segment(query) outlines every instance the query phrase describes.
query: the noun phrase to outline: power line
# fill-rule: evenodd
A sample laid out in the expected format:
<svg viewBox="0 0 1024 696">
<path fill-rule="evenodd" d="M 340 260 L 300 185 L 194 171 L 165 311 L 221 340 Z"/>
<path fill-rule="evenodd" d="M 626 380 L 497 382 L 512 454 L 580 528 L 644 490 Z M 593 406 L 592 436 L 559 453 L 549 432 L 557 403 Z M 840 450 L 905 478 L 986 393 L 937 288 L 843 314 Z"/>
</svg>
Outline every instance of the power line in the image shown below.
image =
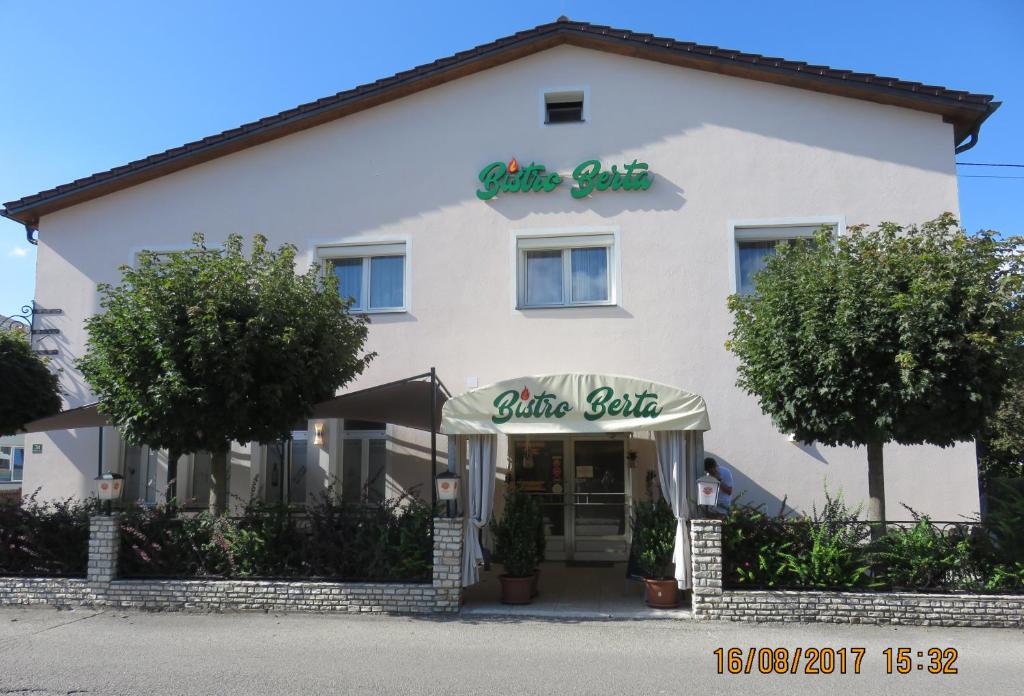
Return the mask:
<svg viewBox="0 0 1024 696">
<path fill-rule="evenodd" d="M 1024 179 L 1024 176 L 996 175 L 959 175 L 959 178 L 976 178 L 999 179 Z"/>
<path fill-rule="evenodd" d="M 957 166 L 972 166 L 995 167 L 1005 167 L 1024 168 L 1024 164 L 989 163 L 961 162 L 956 162 Z"/>
</svg>

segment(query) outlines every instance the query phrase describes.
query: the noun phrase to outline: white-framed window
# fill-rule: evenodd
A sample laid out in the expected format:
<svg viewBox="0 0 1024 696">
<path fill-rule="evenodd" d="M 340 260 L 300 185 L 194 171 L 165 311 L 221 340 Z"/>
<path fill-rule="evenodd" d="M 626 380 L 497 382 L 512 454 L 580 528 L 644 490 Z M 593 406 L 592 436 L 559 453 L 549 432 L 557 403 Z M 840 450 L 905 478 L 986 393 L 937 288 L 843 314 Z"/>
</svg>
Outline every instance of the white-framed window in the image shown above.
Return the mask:
<svg viewBox="0 0 1024 696">
<path fill-rule="evenodd" d="M 24 446 L 0 446 L 0 483 L 18 483 L 23 481 L 24 453 Z"/>
<path fill-rule="evenodd" d="M 617 235 L 613 232 L 585 231 L 573 233 L 520 233 L 516 238 L 516 269 L 517 285 L 516 304 L 519 309 L 607 305 L 616 304 L 618 265 L 617 258 Z"/>
<path fill-rule="evenodd" d="M 159 489 L 158 484 L 161 466 L 166 467 L 166 452 L 152 449 L 144 445 L 126 444 L 122 451 L 122 471 L 125 478 L 124 485 L 125 492 L 123 496 L 125 500 L 145 504 L 155 504 L 158 500 L 158 495 L 162 493 Z"/>
<path fill-rule="evenodd" d="M 304 504 L 306 500 L 306 482 L 307 466 L 306 457 L 308 449 L 309 435 L 308 430 L 297 430 L 292 432 L 290 438 L 267 443 L 263 445 L 264 457 L 262 473 L 263 480 L 260 486 L 263 501 L 269 504 Z"/>
<path fill-rule="evenodd" d="M 389 442 L 386 423 L 345 419 L 340 434 L 340 462 L 339 466 L 342 500 L 349 503 L 368 502 L 379 502 L 387 498 L 387 478 Z"/>
<path fill-rule="evenodd" d="M 797 218 L 777 220 L 732 221 L 729 226 L 731 248 L 730 253 L 734 292 L 743 295 L 755 292 L 756 274 L 764 268 L 769 257 L 775 254 L 780 244 L 787 244 L 798 238 L 812 238 L 822 226 L 830 226 L 836 235 L 844 233 L 844 219 L 840 216 L 827 216 L 819 218 Z"/>
<path fill-rule="evenodd" d="M 405 241 L 367 244 L 338 245 L 318 248 L 318 254 L 325 266 L 325 272 L 333 273 L 337 279 L 339 293 L 343 298 L 352 299 L 351 311 L 362 313 L 397 312 L 408 311 L 409 283 L 409 269 L 407 245 Z"/>
</svg>

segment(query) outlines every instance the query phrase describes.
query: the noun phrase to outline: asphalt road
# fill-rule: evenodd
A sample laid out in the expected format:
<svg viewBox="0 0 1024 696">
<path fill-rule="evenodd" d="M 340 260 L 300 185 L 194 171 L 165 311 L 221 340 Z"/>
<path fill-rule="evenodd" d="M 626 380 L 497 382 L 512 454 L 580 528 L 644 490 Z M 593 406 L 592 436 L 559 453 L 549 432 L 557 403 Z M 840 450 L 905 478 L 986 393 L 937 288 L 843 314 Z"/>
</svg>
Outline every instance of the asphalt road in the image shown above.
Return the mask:
<svg viewBox="0 0 1024 696">
<path fill-rule="evenodd" d="M 775 626 L 682 621 L 568 621 L 512 619 L 452 619 L 292 614 L 157 614 L 0 608 L 0 694 L 143 694 L 151 696 L 170 694 L 473 694 L 687 694 L 859 694 L 1021 694 L 1024 688 L 1024 632 L 1013 630 L 866 627 L 788 624 Z M 806 675 L 802 674 L 766 675 L 718 675 L 715 648 L 743 647 L 866 647 L 859 674 Z M 957 675 L 932 675 L 915 667 L 908 675 L 887 675 L 883 648 L 907 646 L 915 652 L 932 647 L 955 647 Z"/>
</svg>

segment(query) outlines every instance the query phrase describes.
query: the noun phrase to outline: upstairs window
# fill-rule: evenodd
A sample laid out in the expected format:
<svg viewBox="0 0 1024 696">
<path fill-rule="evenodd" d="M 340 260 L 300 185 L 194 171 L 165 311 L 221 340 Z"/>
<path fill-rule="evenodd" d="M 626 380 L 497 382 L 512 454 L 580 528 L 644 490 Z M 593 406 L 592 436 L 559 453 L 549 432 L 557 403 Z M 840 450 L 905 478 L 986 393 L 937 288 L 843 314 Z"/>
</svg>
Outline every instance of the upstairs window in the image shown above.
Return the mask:
<svg viewBox="0 0 1024 696">
<path fill-rule="evenodd" d="M 339 293 L 342 298 L 352 300 L 350 311 L 362 313 L 407 311 L 406 264 L 406 243 L 388 243 L 384 244 L 341 246 L 321 250 L 321 256 L 325 261 L 328 272 L 332 272 L 337 279 Z"/>
<path fill-rule="evenodd" d="M 797 239 L 811 239 L 823 225 L 829 225 L 835 230 L 838 226 L 837 222 L 823 220 L 821 223 L 761 226 L 735 226 L 734 231 L 736 268 L 735 289 L 738 294 L 745 295 L 753 294 L 756 289 L 756 275 L 767 265 L 768 259 L 776 253 L 779 246 L 791 244 Z"/>
<path fill-rule="evenodd" d="M 570 90 L 568 91 L 553 91 L 544 93 L 544 124 L 550 124 L 580 122 L 585 121 L 585 92 L 581 90 Z"/>
<path fill-rule="evenodd" d="M 614 238 L 612 234 L 588 234 L 559 237 L 522 237 L 517 240 L 518 252 L 518 285 L 517 300 L 520 308 L 537 308 L 612 304 L 614 300 L 613 274 Z"/>
</svg>

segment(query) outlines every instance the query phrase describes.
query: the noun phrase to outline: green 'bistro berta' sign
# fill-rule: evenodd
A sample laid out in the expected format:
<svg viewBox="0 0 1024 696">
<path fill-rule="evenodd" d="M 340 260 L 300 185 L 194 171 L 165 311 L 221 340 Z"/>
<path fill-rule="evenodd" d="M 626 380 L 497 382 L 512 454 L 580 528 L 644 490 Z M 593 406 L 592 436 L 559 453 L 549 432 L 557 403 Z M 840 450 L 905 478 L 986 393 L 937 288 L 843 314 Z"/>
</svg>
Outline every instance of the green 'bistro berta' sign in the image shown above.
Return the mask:
<svg viewBox="0 0 1024 696">
<path fill-rule="evenodd" d="M 479 200 L 488 200 L 501 193 L 532 192 L 552 192 L 563 182 L 562 176 L 556 172 L 548 172 L 545 166 L 532 163 L 521 167 L 514 157 L 509 163 L 499 161 L 491 163 L 482 169 L 478 177 L 483 186 L 475 192 Z M 653 177 L 648 170 L 648 164 L 634 160 L 630 163 L 603 169 L 599 160 L 588 160 L 579 164 L 573 171 L 572 176 L 575 183 L 570 192 L 573 198 L 583 198 L 596 191 L 640 191 L 647 190 L 653 182 Z"/>
<path fill-rule="evenodd" d="M 506 380 L 465 392 L 448 400 L 443 407 L 441 429 L 445 434 L 502 433 L 514 434 L 629 432 L 640 430 L 706 430 L 710 428 L 704 401 L 699 395 L 666 385 L 626 376 L 588 373 L 567 373 L 522 377 Z"/>
<path fill-rule="evenodd" d="M 527 386 L 520 391 L 510 389 L 499 394 L 494 400 L 495 413 L 490 417 L 494 424 L 506 423 L 514 417 L 518 419 L 562 419 L 574 409 L 569 403 L 546 391 L 531 395 Z M 586 398 L 586 408 L 582 415 L 588 421 L 596 421 L 609 416 L 617 416 L 639 418 L 655 418 L 662 413 L 656 392 L 645 390 L 633 394 L 627 393 L 617 395 L 611 386 L 601 386 L 591 391 Z"/>
</svg>

